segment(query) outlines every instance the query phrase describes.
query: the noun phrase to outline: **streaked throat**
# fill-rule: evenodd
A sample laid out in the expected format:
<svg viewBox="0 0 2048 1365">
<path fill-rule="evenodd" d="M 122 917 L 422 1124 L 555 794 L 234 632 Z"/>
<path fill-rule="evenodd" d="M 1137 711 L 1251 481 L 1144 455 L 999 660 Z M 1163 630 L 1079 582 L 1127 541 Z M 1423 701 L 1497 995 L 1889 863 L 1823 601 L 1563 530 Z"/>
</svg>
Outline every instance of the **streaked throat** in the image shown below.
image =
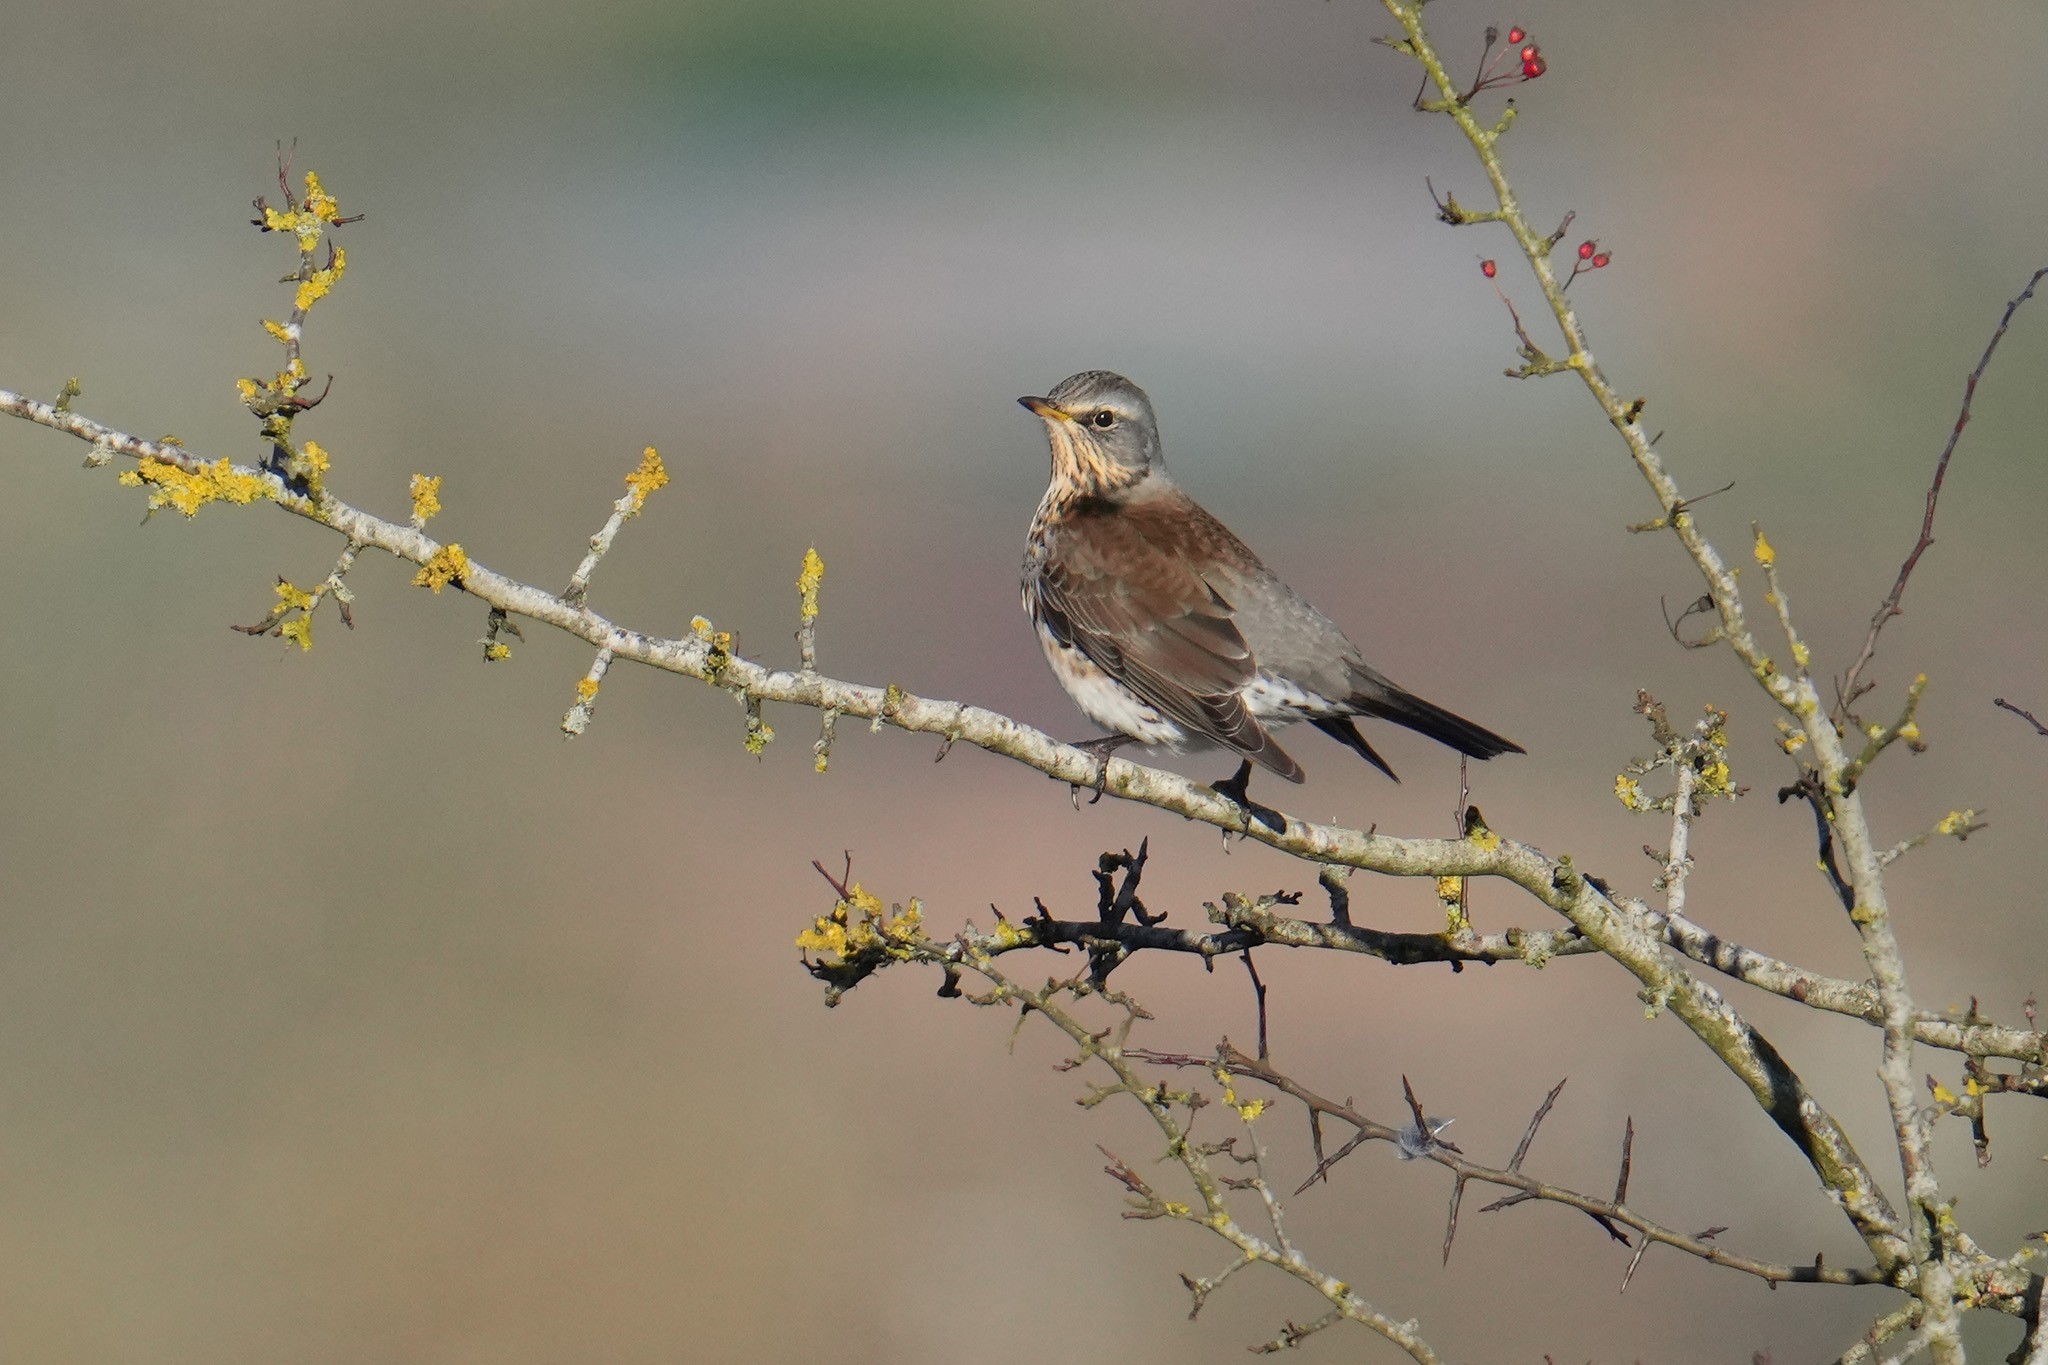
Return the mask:
<svg viewBox="0 0 2048 1365">
<path fill-rule="evenodd" d="M 1051 496 L 1062 502 L 1084 497 L 1102 496 L 1128 488 L 1140 481 L 1148 471 L 1126 467 L 1109 456 L 1081 429 L 1070 422 L 1047 422 L 1051 456 Z"/>
</svg>

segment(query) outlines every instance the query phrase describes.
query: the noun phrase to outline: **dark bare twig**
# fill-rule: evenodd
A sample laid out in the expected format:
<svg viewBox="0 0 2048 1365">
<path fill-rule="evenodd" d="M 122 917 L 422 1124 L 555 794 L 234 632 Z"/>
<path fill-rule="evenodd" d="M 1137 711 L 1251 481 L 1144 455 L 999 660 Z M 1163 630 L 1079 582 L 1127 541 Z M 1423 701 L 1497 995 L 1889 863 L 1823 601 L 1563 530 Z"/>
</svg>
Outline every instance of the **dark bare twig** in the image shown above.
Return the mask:
<svg viewBox="0 0 2048 1365">
<path fill-rule="evenodd" d="M 2048 736 L 2048 725 L 2044 725 L 2031 711 L 2019 707 L 2002 698 L 1993 698 L 1994 706 L 2017 715 L 2032 725 L 2037 735 Z"/>
<path fill-rule="evenodd" d="M 1698 504 L 1732 490 L 1736 485 L 1733 480 L 1721 487 L 1704 494 L 1676 499 L 1667 514 L 1648 521 L 1630 524 L 1626 529 L 1634 535 L 1670 528 L 1675 517 L 1690 510 Z M 1646 400 L 1636 399 L 1629 414 L 1632 420 L 1640 416 L 1640 405 Z"/>
<path fill-rule="evenodd" d="M 1441 1250 L 1441 1264 L 1447 1266 L 1457 1229 L 1463 1194 L 1469 1177 L 1461 1173 L 1455 1180 L 1448 1206 L 1446 1228 Z"/>
<path fill-rule="evenodd" d="M 1837 720 L 1845 723 L 1851 719 L 1851 706 L 1875 684 L 1862 683 L 1861 675 L 1873 656 L 1881 632 L 1890 619 L 1902 614 L 1901 602 L 1910 576 L 1924 553 L 1935 543 L 1932 532 L 1938 501 L 1955 448 L 1972 415 L 1972 405 L 1976 389 L 2019 307 L 2031 298 L 2039 282 L 2048 275 L 2048 265 L 2035 271 L 2021 292 L 2008 303 L 1975 368 L 1968 375 L 1958 415 L 1940 455 L 1927 494 L 1919 537 L 1900 568 L 1893 587 L 1874 613 L 1860 653 L 1838 686 Z"/>
<path fill-rule="evenodd" d="M 1042 948 L 1058 952 L 1116 943 L 1126 958 L 1137 951 L 1168 951 L 1200 957 L 1205 963 L 1261 944 L 1362 953 L 1398 966 L 1544 960 L 1591 955 L 1594 946 L 1574 929 L 1544 930 L 1511 929 L 1499 934 L 1473 934 L 1454 943 L 1446 934 L 1386 931 L 1351 924 L 1346 868 L 1325 864 L 1319 876 L 1331 902 L 1332 920 L 1318 923 L 1274 913 L 1289 897 L 1246 898 L 1229 892 L 1208 908 L 1211 927 L 1207 931 L 1162 924 L 1104 923 L 1100 911 L 1074 920 L 1059 919 L 1040 899 L 1018 923 L 1019 935 L 983 946 L 992 955 Z M 1667 944 L 1691 960 L 1783 998 L 1876 1024 L 1880 1017 L 1876 996 L 1870 986 L 1828 977 L 1721 938 L 1680 917 L 1659 917 L 1655 928 Z M 2033 1066 L 2048 1059 L 2048 1046 L 2031 1023 L 2023 1030 L 1987 1020 L 1959 1021 L 1937 1012 L 1921 1011 L 1914 1017 L 1915 1038 L 1923 1044 L 1975 1056 L 2011 1058 Z M 1623 897 L 1616 906 L 1625 909 L 1634 904 Z"/>
<path fill-rule="evenodd" d="M 846 863 L 841 877 L 836 878 L 826 870 L 822 863 L 814 859 L 812 865 L 831 887 L 841 900 L 851 900 L 850 880 L 851 858 L 850 849 L 842 852 Z"/>
<path fill-rule="evenodd" d="M 1698 598 L 1673 618 L 1664 599 L 1660 596 L 1660 609 L 1668 631 L 1676 643 L 1689 650 L 1707 648 L 1719 642 L 1722 637 L 1722 628 L 1718 624 L 1705 636 L 1697 640 L 1688 640 L 1681 634 L 1684 623 L 1693 616 L 1712 614 L 1717 610 L 1713 597 L 1709 594 Z"/>
<path fill-rule="evenodd" d="M 1258 1028 L 1258 1058 L 1263 1061 L 1269 1058 L 1268 1037 L 1267 990 L 1259 976 L 1248 947 L 1241 955 L 1241 959 L 1249 975 L 1255 992 Z"/>
<path fill-rule="evenodd" d="M 1509 1163 L 1508 1170 L 1518 1172 L 1541 1123 L 1551 1110 L 1567 1083 L 1568 1078 L 1563 1078 L 1548 1093 L 1535 1112 Z"/>
<path fill-rule="evenodd" d="M 1808 770 L 1796 782 L 1780 789 L 1777 794 L 1780 805 L 1796 796 L 1808 803 L 1816 819 L 1819 861 L 1844 909 L 1853 911 L 1855 907 L 1855 893 L 1842 874 L 1836 854 L 1833 830 L 1828 818 L 1827 798 L 1816 774 Z"/>
<path fill-rule="evenodd" d="M 1555 231 L 1543 240 L 1542 248 L 1545 255 L 1552 253 L 1565 237 L 1571 224 L 1576 218 L 1576 210 L 1567 212 Z"/>
</svg>

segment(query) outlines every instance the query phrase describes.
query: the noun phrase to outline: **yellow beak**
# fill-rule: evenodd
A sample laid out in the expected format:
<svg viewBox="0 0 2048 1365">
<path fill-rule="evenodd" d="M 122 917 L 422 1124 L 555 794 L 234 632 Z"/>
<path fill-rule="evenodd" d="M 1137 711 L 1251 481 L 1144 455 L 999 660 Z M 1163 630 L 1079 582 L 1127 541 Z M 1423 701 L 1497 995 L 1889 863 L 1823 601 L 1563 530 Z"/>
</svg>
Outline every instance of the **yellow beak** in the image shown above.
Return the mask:
<svg viewBox="0 0 2048 1365">
<path fill-rule="evenodd" d="M 1047 420 L 1071 420 L 1071 414 L 1042 397 L 1025 396 L 1019 399 L 1019 403 L 1037 416 Z"/>
</svg>

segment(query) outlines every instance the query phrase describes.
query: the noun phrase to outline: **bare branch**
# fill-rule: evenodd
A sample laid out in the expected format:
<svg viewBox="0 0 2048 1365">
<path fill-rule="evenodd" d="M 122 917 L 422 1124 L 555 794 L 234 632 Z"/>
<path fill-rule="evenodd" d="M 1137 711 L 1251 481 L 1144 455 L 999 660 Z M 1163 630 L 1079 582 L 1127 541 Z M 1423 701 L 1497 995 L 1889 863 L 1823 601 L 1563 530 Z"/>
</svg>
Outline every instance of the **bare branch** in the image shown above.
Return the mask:
<svg viewBox="0 0 2048 1365">
<path fill-rule="evenodd" d="M 2037 284 L 2048 275 L 2048 266 L 2035 270 L 2023 289 L 2007 305 L 1975 368 L 1967 375 L 1962 401 L 1954 424 L 1939 457 L 1925 496 L 1924 512 L 1918 539 L 1902 564 L 1892 588 L 1873 615 L 1861 651 L 1838 688 L 1837 718 L 1847 724 L 1852 717 L 1849 709 L 1868 686 L 1860 683 L 1861 675 L 1874 654 L 1880 633 L 1891 618 L 1902 614 L 1901 601 L 1911 575 L 1925 551 L 1933 545 L 1933 528 L 1938 500 L 1955 449 L 1969 420 L 1976 389 L 2018 309 L 2033 296 Z"/>
<path fill-rule="evenodd" d="M 2026 720 L 2034 729 L 2037 735 L 2048 736 L 2048 727 L 2035 717 L 2032 712 L 2017 706 L 2002 698 L 1993 698 L 1994 706 L 2008 711 Z"/>
<path fill-rule="evenodd" d="M 1257 1056 L 1264 1061 L 1269 1055 L 1267 1001 L 1267 990 L 1258 973 L 1249 947 L 1240 955 L 1254 988 L 1257 1010 Z"/>
</svg>

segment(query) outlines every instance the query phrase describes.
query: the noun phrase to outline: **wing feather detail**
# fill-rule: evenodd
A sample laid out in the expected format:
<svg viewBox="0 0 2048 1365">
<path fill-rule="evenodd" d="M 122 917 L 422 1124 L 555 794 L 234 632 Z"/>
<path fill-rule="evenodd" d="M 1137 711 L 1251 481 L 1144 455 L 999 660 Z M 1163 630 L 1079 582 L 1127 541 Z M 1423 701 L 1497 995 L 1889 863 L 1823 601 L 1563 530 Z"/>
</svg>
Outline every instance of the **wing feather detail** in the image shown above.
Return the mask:
<svg viewBox="0 0 2048 1365">
<path fill-rule="evenodd" d="M 1037 616 L 1058 640 L 1076 649 L 1163 715 L 1293 781 L 1302 781 L 1302 770 L 1250 713 L 1241 694 L 1257 675 L 1257 663 L 1233 617 L 1233 606 L 1209 583 L 1191 552 L 1202 549 L 1202 522 L 1230 535 L 1176 490 L 1179 507 L 1085 502 L 1047 524 L 1045 554 L 1032 581 Z"/>
</svg>

